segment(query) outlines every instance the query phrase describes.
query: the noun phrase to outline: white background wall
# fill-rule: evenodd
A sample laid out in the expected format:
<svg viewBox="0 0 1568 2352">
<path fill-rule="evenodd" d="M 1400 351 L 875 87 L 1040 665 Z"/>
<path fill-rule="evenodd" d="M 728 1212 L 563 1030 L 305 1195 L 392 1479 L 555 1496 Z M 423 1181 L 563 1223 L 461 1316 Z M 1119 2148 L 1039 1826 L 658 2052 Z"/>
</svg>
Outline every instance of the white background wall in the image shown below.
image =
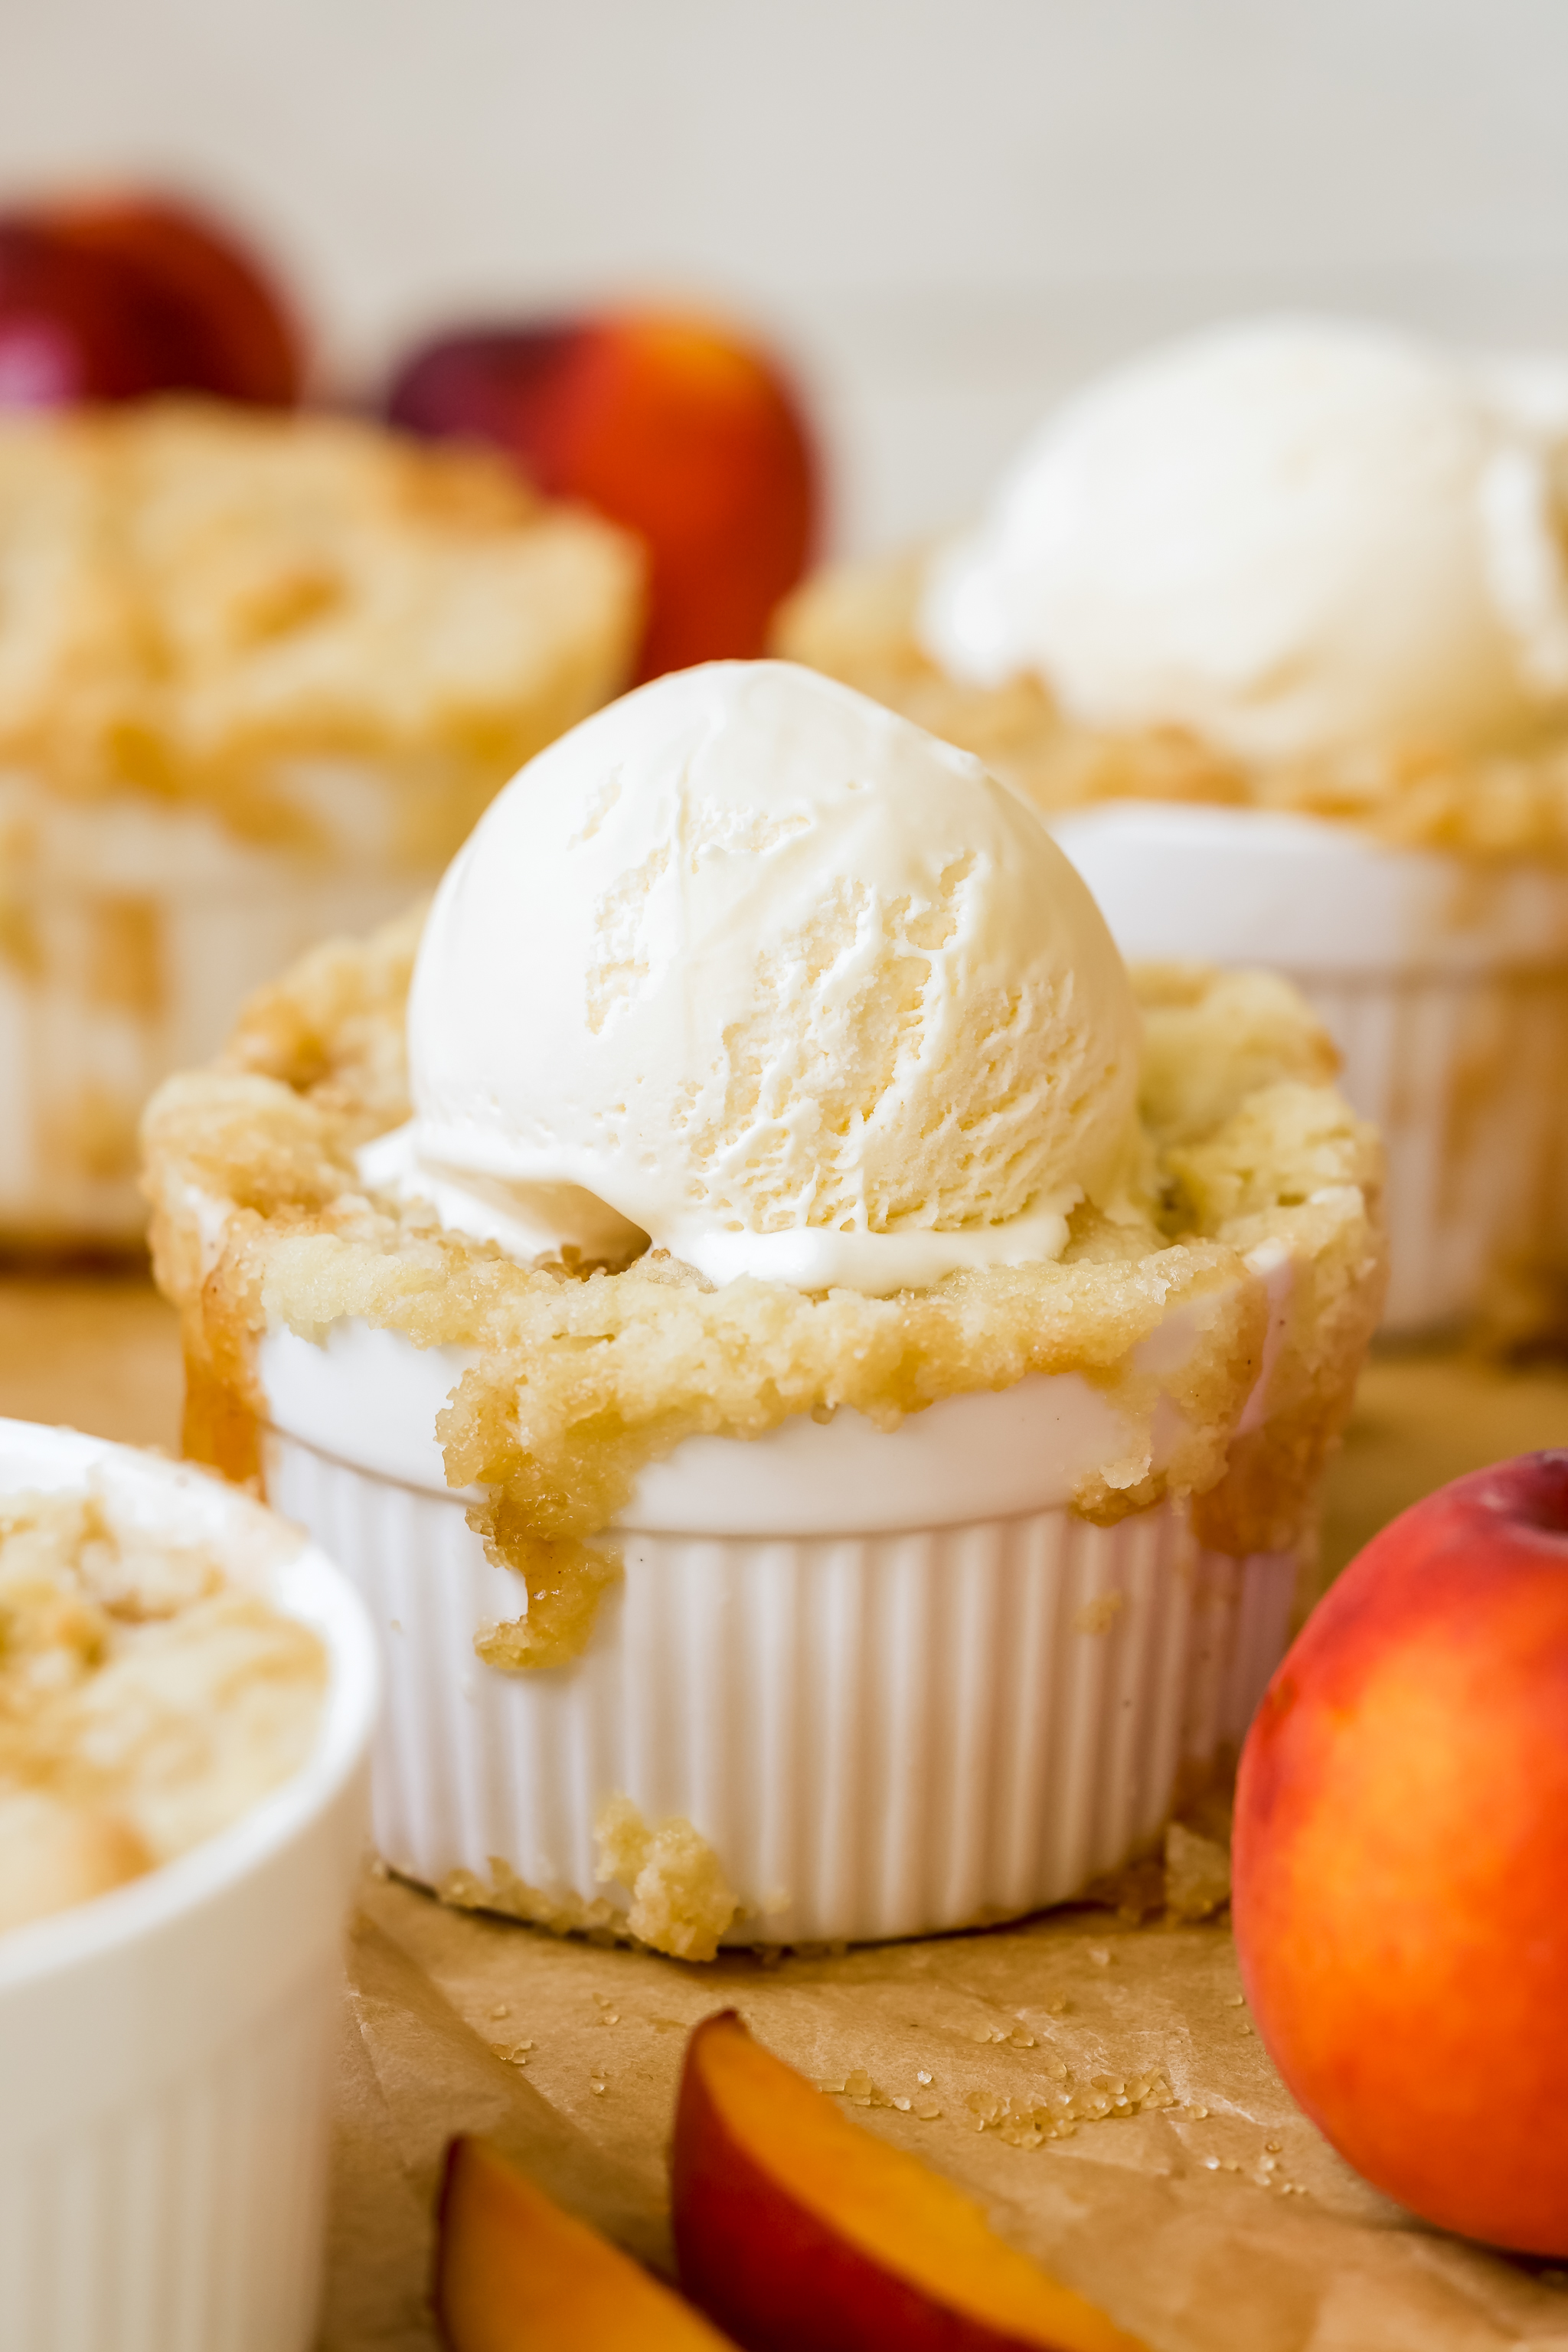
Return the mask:
<svg viewBox="0 0 1568 2352">
<path fill-rule="evenodd" d="M 970 508 L 1054 387 L 1150 334 L 1260 301 L 1337 303 L 1476 335 L 1568 341 L 1568 0 L 0 0 L 0 178 L 5 186 L 149 167 L 225 195 L 271 237 L 300 283 L 343 377 L 371 370 L 412 330 L 468 310 L 575 303 L 631 289 L 717 298 L 772 329 L 797 356 L 819 395 L 837 459 L 839 539 L 864 545 L 933 526 Z"/>
</svg>

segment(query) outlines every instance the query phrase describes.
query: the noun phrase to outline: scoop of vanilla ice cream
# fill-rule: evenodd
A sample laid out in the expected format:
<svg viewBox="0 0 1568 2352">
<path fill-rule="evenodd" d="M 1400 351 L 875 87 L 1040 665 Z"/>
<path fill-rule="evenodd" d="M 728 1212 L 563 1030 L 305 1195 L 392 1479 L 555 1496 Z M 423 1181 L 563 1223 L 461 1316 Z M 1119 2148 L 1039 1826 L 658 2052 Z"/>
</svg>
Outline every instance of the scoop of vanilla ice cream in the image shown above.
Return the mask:
<svg viewBox="0 0 1568 2352">
<path fill-rule="evenodd" d="M 923 644 L 951 675 L 986 685 L 1033 668 L 1072 717 L 1111 729 L 1177 723 L 1241 757 L 1265 761 L 1332 752 L 1354 746 L 1485 748 L 1522 737 L 1568 692 L 1568 589 L 1556 480 L 1565 446 L 1563 367 L 1475 367 L 1390 331 L 1302 320 L 1263 320 L 1185 340 L 1094 384 L 1048 420 L 1005 483 L 986 524 L 932 564 L 919 625 Z"/>
<path fill-rule="evenodd" d="M 1067 1213 L 1085 1195 L 1112 1204 L 1133 1163 L 1139 1027 L 1127 974 L 1092 898 L 1030 808 L 961 752 L 835 681 L 784 663 L 721 663 L 663 677 L 593 717 L 532 761 L 493 803 L 443 880 L 419 951 L 408 1013 L 414 1121 L 370 1149 L 366 1177 L 426 1193 L 447 1221 L 529 1254 L 566 1240 L 596 1255 L 634 1227 L 719 1282 L 746 1272 L 816 1289 L 842 1284 L 877 1294 L 929 1284 L 959 1265 L 1049 1259 L 1065 1245 Z"/>
</svg>

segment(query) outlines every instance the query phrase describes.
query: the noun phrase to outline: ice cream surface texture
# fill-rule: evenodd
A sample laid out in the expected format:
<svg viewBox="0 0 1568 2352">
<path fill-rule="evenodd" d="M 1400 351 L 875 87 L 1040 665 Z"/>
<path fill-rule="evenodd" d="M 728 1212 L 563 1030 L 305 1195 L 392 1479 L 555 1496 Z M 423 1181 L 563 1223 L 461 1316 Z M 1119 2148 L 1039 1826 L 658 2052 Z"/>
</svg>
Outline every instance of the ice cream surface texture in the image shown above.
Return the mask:
<svg viewBox="0 0 1568 2352">
<path fill-rule="evenodd" d="M 967 755 L 827 677 L 781 662 L 717 664 L 665 677 L 596 715 L 531 762 L 495 802 L 447 872 L 424 933 L 409 1003 L 412 1123 L 367 1149 L 365 1178 L 426 1194 L 449 1225 L 495 1237 L 524 1257 L 562 1243 L 610 1257 L 644 1234 L 718 1283 L 743 1275 L 886 1295 L 971 1265 L 1048 1260 L 1061 1254 L 1068 1213 L 1084 1197 L 1112 1207 L 1135 1167 L 1139 1024 L 1126 972 L 1092 898 L 1031 810 Z"/>
<path fill-rule="evenodd" d="M 919 619 L 922 644 L 952 677 L 985 686 L 1033 669 L 1072 719 L 1110 730 L 1177 725 L 1247 761 L 1291 760 L 1359 748 L 1505 748 L 1568 707 L 1568 587 L 1559 479 L 1568 442 L 1568 370 L 1481 368 L 1391 331 L 1309 320 L 1266 319 L 1201 334 L 1142 360 L 1090 387 L 1050 418 L 1025 452 L 980 531 L 935 560 Z"/>
</svg>

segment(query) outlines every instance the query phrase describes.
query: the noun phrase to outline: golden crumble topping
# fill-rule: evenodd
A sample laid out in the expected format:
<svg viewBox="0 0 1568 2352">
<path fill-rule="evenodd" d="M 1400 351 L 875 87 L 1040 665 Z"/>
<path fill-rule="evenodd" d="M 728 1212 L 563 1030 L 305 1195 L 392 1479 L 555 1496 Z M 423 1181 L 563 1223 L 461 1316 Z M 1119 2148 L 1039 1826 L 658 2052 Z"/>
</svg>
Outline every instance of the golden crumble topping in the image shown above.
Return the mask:
<svg viewBox="0 0 1568 2352">
<path fill-rule="evenodd" d="M 1331 818 L 1352 824 L 1390 845 L 1443 849 L 1479 858 L 1527 856 L 1568 860 L 1568 735 L 1550 736 L 1530 751 L 1491 755 L 1447 754 L 1439 745 L 1395 755 L 1369 749 L 1352 755 L 1249 766 L 1177 728 L 1123 733 L 1102 732 L 1071 721 L 1056 709 L 1045 682 L 1028 671 L 994 688 L 967 685 L 950 677 L 922 650 L 915 632 L 925 557 L 919 554 L 841 565 L 816 575 L 788 601 L 775 622 L 773 650 L 853 686 L 952 743 L 969 750 L 1047 814 L 1118 798 L 1226 803 Z"/>
<path fill-rule="evenodd" d="M 256 1342 L 279 1325 L 313 1339 L 347 1317 L 474 1354 L 437 1424 L 450 1484 L 486 1489 L 469 1517 L 493 1558 L 520 1571 L 530 1593 L 529 1615 L 482 1638 L 481 1654 L 502 1665 L 553 1664 L 581 1649 L 615 1552 L 597 1538 L 626 1503 L 640 1467 L 697 1433 L 752 1439 L 794 1415 L 855 1407 L 884 1428 L 946 1395 L 1008 1386 L 1029 1373 L 1079 1372 L 1114 1398 L 1131 1431 L 1125 1459 L 1102 1465 L 1074 1498 L 1081 1515 L 1107 1524 L 1170 1493 L 1199 1496 L 1203 1540 L 1234 1554 L 1289 1546 L 1301 1534 L 1324 1453 L 1342 1423 L 1384 1286 L 1380 1144 L 1332 1088 L 1333 1050 L 1292 990 L 1268 976 L 1163 968 L 1135 974 L 1147 1027 L 1142 1109 L 1153 1180 L 1145 1212 L 1120 1223 L 1080 1206 L 1060 1263 L 963 1271 L 926 1290 L 881 1299 L 746 1278 L 718 1287 L 660 1251 L 616 1270 L 510 1260 L 496 1245 L 442 1230 L 426 1207 L 365 1192 L 355 1171 L 355 1148 L 406 1117 L 403 1011 L 421 921 L 418 910 L 364 942 L 327 945 L 251 1003 L 216 1065 L 167 1082 L 143 1123 L 157 1278 L 181 1311 L 187 1376 L 186 1451 L 243 1479 L 261 1474 Z M 1226 1444 L 1260 1369 L 1268 1314 L 1264 1278 L 1246 1258 L 1262 1242 L 1293 1261 L 1294 1285 L 1262 1428 Z M 1143 1368 L 1138 1348 L 1182 1304 L 1193 1307 L 1194 1349 L 1178 1367 Z M 1152 1468 L 1153 1419 L 1163 1398 L 1177 1407 L 1181 1433 L 1164 1467 Z"/>
<path fill-rule="evenodd" d="M 628 1933 L 649 1947 L 689 1960 L 709 1960 L 715 1957 L 719 1940 L 735 1916 L 738 1906 L 715 1852 L 685 1818 L 671 1817 L 650 1828 L 629 1798 L 615 1797 L 603 1808 L 595 1829 L 600 1853 L 596 1874 L 601 1884 L 619 1882 L 631 1892 L 626 1917 Z"/>
<path fill-rule="evenodd" d="M 290 764 L 332 759 L 372 766 L 395 801 L 392 851 L 407 864 L 439 865 L 489 796 L 524 760 L 618 689 L 628 671 L 640 622 L 641 562 L 630 541 L 597 519 L 538 500 L 500 458 L 475 450 L 427 447 L 347 417 L 279 417 L 171 399 L 103 412 L 0 422 L 0 767 L 26 772 L 47 792 L 79 802 L 137 793 L 216 807 L 233 831 L 257 840 L 312 841 L 311 789 Z"/>
<path fill-rule="evenodd" d="M 183 1853 L 226 1825 L 302 1763 L 315 1738 L 327 1669 L 315 1635 L 253 1593 L 230 1583 L 207 1550 L 169 1544 L 118 1518 L 104 1495 L 91 1487 L 75 1493 L 14 1496 L 0 1502 L 0 1930 L 89 1898 Z"/>
</svg>

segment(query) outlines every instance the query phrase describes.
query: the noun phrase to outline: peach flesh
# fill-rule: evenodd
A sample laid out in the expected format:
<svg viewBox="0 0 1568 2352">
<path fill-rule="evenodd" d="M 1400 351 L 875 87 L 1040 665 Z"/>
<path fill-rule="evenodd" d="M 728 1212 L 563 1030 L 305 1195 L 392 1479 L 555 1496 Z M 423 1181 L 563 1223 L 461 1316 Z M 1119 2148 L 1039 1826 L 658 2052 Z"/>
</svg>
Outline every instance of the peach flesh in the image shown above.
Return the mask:
<svg viewBox="0 0 1568 2352">
<path fill-rule="evenodd" d="M 638 672 L 643 678 L 707 659 L 762 654 L 773 608 L 805 572 L 815 536 L 818 492 L 812 439 L 794 393 L 771 360 L 706 320 L 631 311 L 594 320 L 456 333 L 425 345 L 398 373 L 385 404 L 390 422 L 422 435 L 478 436 L 503 446 L 545 493 L 588 503 L 644 538 L 651 556 L 650 617 Z"/>
<path fill-rule="evenodd" d="M 558 2207 L 490 2146 L 466 2136 L 450 2143 L 441 2198 L 433 2303 L 448 2352 L 615 2352 L 635 2346 L 650 2352 L 724 2352 L 724 2340 L 700 2316 L 607 2241 Z"/>
<path fill-rule="evenodd" d="M 1258 2031 L 1294 2095 L 1333 2144 L 1367 2179 L 1432 2223 L 1524 2252 L 1568 2255 L 1568 2109 L 1558 2093 L 1568 2062 L 1568 1451 L 1522 1457 L 1457 1481 L 1394 1519 L 1348 1568 L 1312 1616 L 1271 1683 L 1243 1749 L 1236 1813 L 1234 1920 L 1243 1979 Z"/>
<path fill-rule="evenodd" d="M 851 2352 L 869 2345 L 894 2345 L 908 2352 L 1141 2352 L 1134 2339 L 993 2233 L 976 2205 L 923 2164 L 853 2124 L 798 2074 L 752 2041 L 736 2014 L 725 2011 L 697 2027 L 687 2048 L 671 2155 L 674 2228 L 683 2289 L 748 2352 Z"/>
</svg>

